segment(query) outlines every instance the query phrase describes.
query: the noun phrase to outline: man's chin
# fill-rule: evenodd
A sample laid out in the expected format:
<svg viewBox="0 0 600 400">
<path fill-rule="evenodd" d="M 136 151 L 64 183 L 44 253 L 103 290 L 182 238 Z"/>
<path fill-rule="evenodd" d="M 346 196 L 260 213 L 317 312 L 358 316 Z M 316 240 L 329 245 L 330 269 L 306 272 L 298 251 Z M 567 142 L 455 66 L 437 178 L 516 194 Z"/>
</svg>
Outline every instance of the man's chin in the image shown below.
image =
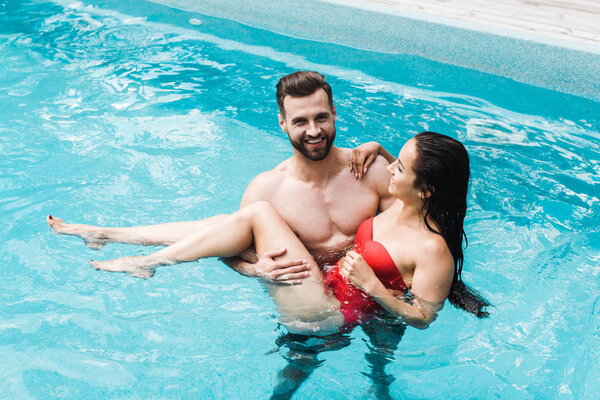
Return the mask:
<svg viewBox="0 0 600 400">
<path fill-rule="evenodd" d="M 310 148 L 302 143 L 290 140 L 293 146 L 302 156 L 308 160 L 313 161 L 320 161 L 325 159 L 328 155 L 332 146 L 332 142 L 326 143 L 323 147 L 319 148 Z"/>
<path fill-rule="evenodd" d="M 296 147 L 305 158 L 311 161 L 320 161 L 326 158 L 330 150 L 330 146 L 314 149 L 316 148 L 310 148 L 306 146 L 302 146 L 301 148 Z"/>
<path fill-rule="evenodd" d="M 312 161 L 320 161 L 324 159 L 328 156 L 329 152 L 328 148 L 327 151 L 321 152 L 306 152 L 305 155 L 306 158 Z"/>
</svg>

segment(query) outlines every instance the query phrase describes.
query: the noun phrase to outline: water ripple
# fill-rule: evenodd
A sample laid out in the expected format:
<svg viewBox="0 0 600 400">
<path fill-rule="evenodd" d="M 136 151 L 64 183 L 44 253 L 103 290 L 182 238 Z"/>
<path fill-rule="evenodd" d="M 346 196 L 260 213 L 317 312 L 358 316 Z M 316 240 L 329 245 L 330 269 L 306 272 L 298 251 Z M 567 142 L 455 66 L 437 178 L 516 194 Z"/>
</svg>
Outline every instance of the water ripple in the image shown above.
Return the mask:
<svg viewBox="0 0 600 400">
<path fill-rule="evenodd" d="M 256 282 L 238 276 L 213 260 L 161 269 L 153 280 L 145 281 L 97 272 L 87 265 L 87 259 L 147 253 L 153 249 L 111 245 L 98 252 L 85 248 L 79 239 L 51 235 L 43 219 L 47 212 L 93 224 L 126 226 L 196 218 L 237 209 L 244 187 L 257 173 L 273 167 L 290 154 L 287 139 L 278 129 L 273 91 L 278 78 L 296 68 L 318 70 L 326 74 L 334 89 L 338 114 L 338 143 L 345 146 L 376 139 L 396 154 L 405 140 L 421 130 L 436 130 L 463 140 L 471 156 L 472 174 L 466 230 L 469 237 L 464 278 L 494 303 L 490 320 L 477 321 L 447 305 L 434 325 L 425 331 L 408 330 L 389 369 L 407 393 L 436 399 L 454 382 L 475 398 L 495 397 L 520 398 L 586 397 L 586 388 L 597 388 L 599 328 L 598 322 L 600 241 L 599 219 L 600 149 L 598 120 L 555 118 L 506 110 L 486 100 L 421 85 L 408 86 L 361 71 L 329 63 L 327 58 L 293 53 L 287 48 L 223 39 L 203 32 L 208 21 L 185 29 L 74 2 L 7 2 L 11 12 L 0 11 L 0 213 L 5 222 L 0 229 L 2 260 L 0 271 L 0 357 L 9 362 L 0 377 L 13 397 L 68 394 L 72 397 L 181 397 L 182 392 L 198 398 L 195 384 L 234 374 L 241 388 L 254 387 L 267 393 L 281 359 L 264 355 L 276 338 L 274 306 Z M 364 376 L 347 372 L 364 364 L 364 344 L 360 339 L 343 351 L 328 354 L 327 369 L 310 384 L 322 389 L 327 381 L 351 387 Z M 209 392 L 217 398 L 228 392 L 224 378 Z M 243 364 L 256 366 L 256 376 L 237 374 Z M 351 338 L 365 336 L 357 329 Z"/>
</svg>

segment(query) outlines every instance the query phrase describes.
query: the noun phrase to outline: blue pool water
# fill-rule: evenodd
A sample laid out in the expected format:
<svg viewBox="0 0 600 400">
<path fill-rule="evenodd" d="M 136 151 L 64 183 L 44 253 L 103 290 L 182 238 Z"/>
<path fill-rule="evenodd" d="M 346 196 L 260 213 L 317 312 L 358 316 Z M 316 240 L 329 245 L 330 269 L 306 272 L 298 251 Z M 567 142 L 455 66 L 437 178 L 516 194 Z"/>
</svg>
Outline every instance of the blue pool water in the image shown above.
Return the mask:
<svg viewBox="0 0 600 400">
<path fill-rule="evenodd" d="M 0 398 L 267 398 L 285 361 L 274 341 L 281 333 L 273 305 L 258 282 L 238 275 L 213 259 L 161 269 L 148 281 L 94 271 L 86 260 L 147 253 L 151 248 L 112 244 L 99 251 L 88 250 L 78 239 L 52 236 L 43 219 L 48 212 L 70 221 L 122 226 L 194 219 L 235 210 L 249 180 L 291 155 L 289 143 L 277 126 L 274 86 L 280 77 L 297 69 L 315 69 L 325 74 L 333 88 L 339 118 L 337 144 L 345 147 L 375 139 L 395 153 L 409 137 L 423 130 L 435 130 L 461 139 L 471 154 L 472 177 L 466 230 L 469 240 L 463 277 L 494 304 L 489 320 L 478 320 L 448 305 L 427 331 L 408 328 L 386 371 L 396 379 L 391 387 L 392 398 L 423 399 L 521 398 L 595 399 L 600 391 L 600 103 L 406 55 L 380 54 L 281 36 L 215 18 L 141 2 L 126 4 L 0 0 L 0 217 L 4 222 L 0 228 Z M 369 390 L 366 335 L 358 328 L 350 334 L 351 346 L 322 354 L 323 363 L 299 390 L 296 398 L 359 399 Z"/>
</svg>

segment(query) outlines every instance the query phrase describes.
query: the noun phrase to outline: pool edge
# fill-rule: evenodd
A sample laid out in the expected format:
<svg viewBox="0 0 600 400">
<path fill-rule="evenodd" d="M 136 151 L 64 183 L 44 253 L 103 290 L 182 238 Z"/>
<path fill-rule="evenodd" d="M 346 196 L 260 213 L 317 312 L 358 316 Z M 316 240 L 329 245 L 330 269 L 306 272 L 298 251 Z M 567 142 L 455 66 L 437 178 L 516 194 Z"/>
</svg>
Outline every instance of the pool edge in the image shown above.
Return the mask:
<svg viewBox="0 0 600 400">
<path fill-rule="evenodd" d="M 504 77 L 526 84 L 573 95 L 600 102 L 600 52 L 585 51 L 589 46 L 569 46 L 558 39 L 552 40 L 553 44 L 543 43 L 525 35 L 519 38 L 512 35 L 500 35 L 498 29 L 491 28 L 487 31 L 466 24 L 462 26 L 446 24 L 442 18 L 431 18 L 417 19 L 408 15 L 389 14 L 316 0 L 308 0 L 300 4 L 289 0 L 251 0 L 241 3 L 230 0 L 205 0 L 200 5 L 191 0 L 147 0 L 158 4 L 226 19 L 287 36 L 347 46 L 353 48 L 383 53 L 416 55 L 427 59 Z"/>
</svg>

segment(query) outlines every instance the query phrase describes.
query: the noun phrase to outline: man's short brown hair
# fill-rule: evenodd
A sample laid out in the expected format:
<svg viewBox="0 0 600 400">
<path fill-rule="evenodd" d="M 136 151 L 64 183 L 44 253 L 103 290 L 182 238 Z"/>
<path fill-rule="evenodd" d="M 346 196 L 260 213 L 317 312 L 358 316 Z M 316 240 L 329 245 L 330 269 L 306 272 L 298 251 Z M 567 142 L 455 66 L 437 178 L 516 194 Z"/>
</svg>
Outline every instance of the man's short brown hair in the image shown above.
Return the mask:
<svg viewBox="0 0 600 400">
<path fill-rule="evenodd" d="M 285 96 L 302 97 L 311 95 L 319 89 L 323 89 L 326 93 L 328 97 L 328 101 L 331 111 L 333 109 L 332 91 L 330 85 L 325 81 L 325 76 L 313 71 L 298 71 L 281 78 L 277 84 L 277 90 L 276 95 L 279 112 L 285 119 L 284 100 Z"/>
</svg>

